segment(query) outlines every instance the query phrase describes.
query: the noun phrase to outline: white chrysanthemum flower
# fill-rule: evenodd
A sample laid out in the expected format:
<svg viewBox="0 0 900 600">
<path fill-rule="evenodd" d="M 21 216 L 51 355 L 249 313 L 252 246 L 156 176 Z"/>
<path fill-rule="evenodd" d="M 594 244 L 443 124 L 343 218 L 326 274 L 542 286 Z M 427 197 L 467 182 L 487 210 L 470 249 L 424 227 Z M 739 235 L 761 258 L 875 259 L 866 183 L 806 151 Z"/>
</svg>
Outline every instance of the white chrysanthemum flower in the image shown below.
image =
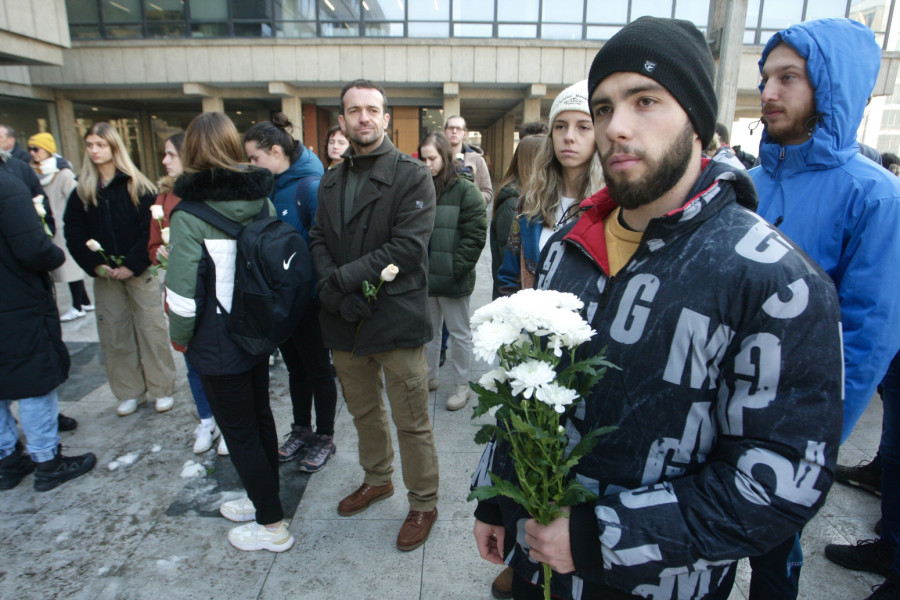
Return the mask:
<svg viewBox="0 0 900 600">
<path fill-rule="evenodd" d="M 477 309 L 474 313 L 470 322 L 473 329 L 477 328 L 480 324 L 497 320 L 502 320 L 506 313 L 510 301 L 509 297 L 500 297 L 492 302 Z"/>
<path fill-rule="evenodd" d="M 479 385 L 495 393 L 498 391 L 497 386 L 498 383 L 505 383 L 508 379 L 506 371 L 501 368 L 496 368 L 485 373 L 479 380 Z"/>
<path fill-rule="evenodd" d="M 531 398 L 537 389 L 550 383 L 555 379 L 556 374 L 552 365 L 546 362 L 530 359 L 508 370 L 507 374 L 513 395 L 519 395 L 520 393 L 526 398 Z"/>
<path fill-rule="evenodd" d="M 554 408 L 557 413 L 564 413 L 565 407 L 571 405 L 578 397 L 578 393 L 574 390 L 561 386 L 554 382 L 550 382 L 539 387 L 535 395 L 538 400 Z"/>
<path fill-rule="evenodd" d="M 514 343 L 518 339 L 520 330 L 501 321 L 490 321 L 480 324 L 473 332 L 473 352 L 475 356 L 487 362 L 492 362 L 501 346 Z"/>
</svg>

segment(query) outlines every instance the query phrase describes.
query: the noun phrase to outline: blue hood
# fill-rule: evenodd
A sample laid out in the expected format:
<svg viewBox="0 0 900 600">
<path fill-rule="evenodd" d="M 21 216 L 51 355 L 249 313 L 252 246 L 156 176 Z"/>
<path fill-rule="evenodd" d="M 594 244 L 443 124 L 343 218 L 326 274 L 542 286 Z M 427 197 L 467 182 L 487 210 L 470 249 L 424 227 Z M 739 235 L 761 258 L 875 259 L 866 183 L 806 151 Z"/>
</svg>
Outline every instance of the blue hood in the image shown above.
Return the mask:
<svg viewBox="0 0 900 600">
<path fill-rule="evenodd" d="M 807 169 L 830 168 L 843 164 L 858 152 L 856 137 L 866 104 L 875 85 L 881 62 L 881 51 L 871 30 L 860 23 L 849 19 L 824 19 L 798 24 L 776 34 L 767 43 L 759 63 L 760 73 L 770 52 L 783 41 L 807 60 L 807 74 L 815 92 L 815 103 L 820 120 L 810 140 L 798 147 L 802 161 Z M 761 148 L 761 163 L 770 170 L 777 162 L 780 147 L 764 129 Z M 776 157 L 764 156 L 774 152 Z"/>
<path fill-rule="evenodd" d="M 299 158 L 291 164 L 287 170 L 276 176 L 275 183 L 275 195 L 281 190 L 289 187 L 293 188 L 296 184 L 298 180 L 304 177 L 316 175 L 321 176 L 324 174 L 324 169 L 322 164 L 316 156 L 309 149 L 304 149 Z"/>
</svg>

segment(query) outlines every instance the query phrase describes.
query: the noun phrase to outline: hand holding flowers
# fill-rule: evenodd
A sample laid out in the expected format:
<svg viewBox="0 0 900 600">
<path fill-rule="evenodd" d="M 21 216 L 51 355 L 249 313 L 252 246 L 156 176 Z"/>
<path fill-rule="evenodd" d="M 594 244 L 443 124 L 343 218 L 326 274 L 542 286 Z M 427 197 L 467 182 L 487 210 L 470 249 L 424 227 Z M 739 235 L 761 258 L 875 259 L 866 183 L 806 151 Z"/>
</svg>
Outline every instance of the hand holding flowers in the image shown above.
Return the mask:
<svg viewBox="0 0 900 600">
<path fill-rule="evenodd" d="M 35 209 L 41 220 L 45 233 L 52 238 L 53 234 L 48 225 L 45 218 L 47 214 L 47 212 L 43 205 L 44 197 L 43 195 L 36 195 L 32 200 Z"/>
<path fill-rule="evenodd" d="M 575 355 L 578 346 L 588 341 L 595 333 L 579 313 L 583 303 L 572 294 L 543 290 L 523 290 L 512 296 L 499 299 L 477 310 L 472 318 L 474 354 L 489 363 L 499 356 L 499 367 L 484 374 L 478 384 L 470 384 L 479 397 L 474 417 L 490 412 L 496 415 L 497 423 L 483 426 L 474 440 L 479 443 L 488 443 L 492 438 L 509 445 L 516 482 L 501 479 L 493 473 L 489 473 L 492 484 L 475 487 L 468 499 L 484 500 L 500 495 L 508 497 L 527 510 L 538 524 L 545 526 L 567 513 L 567 506 L 592 501 L 596 497 L 574 478 L 572 470 L 596 443 L 596 438 L 612 428 L 589 431 L 570 449 L 565 423 L 577 400 L 587 394 L 609 367 L 617 368 L 599 354 L 576 362 Z M 550 599 L 551 566 L 544 563 L 544 597 Z"/>
<path fill-rule="evenodd" d="M 86 242 L 86 246 L 93 252 L 98 252 L 105 262 L 105 265 L 100 265 L 95 269 L 97 276 L 116 279 L 126 279 L 133 276 L 133 272 L 126 267 L 122 267 L 123 257 L 112 255 L 108 256 L 100 243 L 94 239 L 90 239 Z M 113 263 L 117 266 L 115 268 L 111 267 Z"/>
<path fill-rule="evenodd" d="M 168 266 L 168 251 L 170 240 L 170 231 L 169 227 L 163 227 L 163 222 L 165 218 L 165 212 L 164 207 L 160 204 L 153 204 L 150 208 L 152 218 L 157 221 L 160 230 L 162 245 L 158 247 L 156 256 L 159 266 L 153 264 L 150 268 L 152 274 L 157 275 L 159 268 L 166 270 Z"/>
<path fill-rule="evenodd" d="M 391 263 L 384 268 L 380 274 L 380 280 L 377 287 L 365 279 L 362 283 L 362 293 L 368 303 L 371 303 L 377 300 L 377 295 L 384 283 L 393 281 L 399 272 L 399 268 L 395 265 Z M 358 338 L 359 332 L 365 318 L 361 318 L 358 322 L 354 340 L 354 346 L 351 352 L 351 356 L 354 356 L 355 352 L 356 339 Z"/>
</svg>

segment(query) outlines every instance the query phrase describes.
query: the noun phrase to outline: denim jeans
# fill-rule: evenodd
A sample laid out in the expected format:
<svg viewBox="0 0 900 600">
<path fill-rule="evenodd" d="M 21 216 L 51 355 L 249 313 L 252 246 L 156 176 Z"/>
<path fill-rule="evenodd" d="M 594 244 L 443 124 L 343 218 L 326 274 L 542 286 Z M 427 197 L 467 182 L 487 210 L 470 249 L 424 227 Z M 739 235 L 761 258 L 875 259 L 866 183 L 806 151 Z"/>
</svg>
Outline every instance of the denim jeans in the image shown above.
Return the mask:
<svg viewBox="0 0 900 600">
<path fill-rule="evenodd" d="M 205 391 L 202 383 L 201 376 L 191 364 L 185 354 L 184 358 L 187 369 L 187 378 L 198 413 L 199 419 L 207 419 L 213 417 Z"/>
<path fill-rule="evenodd" d="M 53 459 L 56 455 L 59 442 L 58 431 L 58 392 L 54 390 L 43 396 L 19 399 L 19 420 L 26 439 L 26 447 L 34 462 L 45 462 Z M 0 460 L 13 453 L 18 436 L 18 429 L 10 408 L 12 400 L 0 400 Z"/>
<path fill-rule="evenodd" d="M 883 420 L 882 436 L 879 450 L 882 466 L 882 493 L 881 500 L 882 522 L 882 535 L 895 549 L 894 572 L 900 575 L 900 521 L 900 353 L 892 361 L 882 382 Z"/>
</svg>

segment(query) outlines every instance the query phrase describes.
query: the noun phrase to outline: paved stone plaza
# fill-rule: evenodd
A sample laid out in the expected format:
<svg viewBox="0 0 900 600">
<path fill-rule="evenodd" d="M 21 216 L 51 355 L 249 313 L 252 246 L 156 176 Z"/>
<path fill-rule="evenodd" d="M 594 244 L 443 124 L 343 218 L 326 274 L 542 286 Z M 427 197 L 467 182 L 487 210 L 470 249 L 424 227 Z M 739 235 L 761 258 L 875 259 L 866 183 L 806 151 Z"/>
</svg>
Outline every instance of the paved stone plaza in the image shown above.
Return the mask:
<svg viewBox="0 0 900 600">
<path fill-rule="evenodd" d="M 452 390 L 448 382 L 430 396 L 441 475 L 439 516 L 427 545 L 406 554 L 395 549 L 396 536 L 408 509 L 396 453 L 394 496 L 353 517 L 339 517 L 336 503 L 362 483 L 355 428 L 341 398 L 338 402 L 335 441 L 339 450 L 323 471 L 312 475 L 300 474 L 296 462 L 281 466 L 282 498 L 296 545 L 284 554 L 240 552 L 227 542 L 226 533 L 233 524 L 217 515 L 218 503 L 239 496 L 240 485 L 228 458 L 217 457 L 214 450 L 198 457 L 191 450 L 197 417 L 186 381 L 183 359 L 177 355 L 176 407 L 167 414 L 155 414 L 152 401 L 141 405 L 136 414 L 122 418 L 115 414 L 116 403 L 106 383 L 93 315 L 88 317 L 63 325 L 63 335 L 72 355 L 72 377 L 60 390 L 62 412 L 79 420 L 78 430 L 60 434 L 66 455 L 94 451 L 99 461 L 93 472 L 47 493 L 34 492 L 30 475 L 15 489 L 0 493 L 0 598 L 22 600 L 71 599 L 98 600 L 252 599 L 381 600 L 488 600 L 490 583 L 499 568 L 480 559 L 471 534 L 473 504 L 466 502 L 470 477 L 482 450 L 472 439 L 481 421 L 471 421 L 471 405 L 455 413 L 443 407 Z M 801 574 L 801 600 L 863 600 L 880 577 L 847 571 L 828 562 L 822 553 L 826 543 L 851 543 L 870 536 L 880 512 L 878 499 L 867 493 L 835 484 L 821 513 L 806 528 L 803 535 L 806 564 Z M 842 451 L 840 463 L 851 464 L 874 456 L 880 434 L 881 404 L 876 398 Z M 271 370 L 271 400 L 279 431 L 286 432 L 292 422 L 286 370 L 280 361 Z M 487 250 L 480 260 L 472 310 L 490 301 L 490 256 Z M 731 600 L 746 599 L 749 569 L 743 560 Z M 185 478 L 189 460 L 202 464 L 201 474 Z M 67 286 L 58 285 L 59 306 L 69 308 Z M 475 361 L 471 378 L 477 379 L 489 366 Z"/>
</svg>

